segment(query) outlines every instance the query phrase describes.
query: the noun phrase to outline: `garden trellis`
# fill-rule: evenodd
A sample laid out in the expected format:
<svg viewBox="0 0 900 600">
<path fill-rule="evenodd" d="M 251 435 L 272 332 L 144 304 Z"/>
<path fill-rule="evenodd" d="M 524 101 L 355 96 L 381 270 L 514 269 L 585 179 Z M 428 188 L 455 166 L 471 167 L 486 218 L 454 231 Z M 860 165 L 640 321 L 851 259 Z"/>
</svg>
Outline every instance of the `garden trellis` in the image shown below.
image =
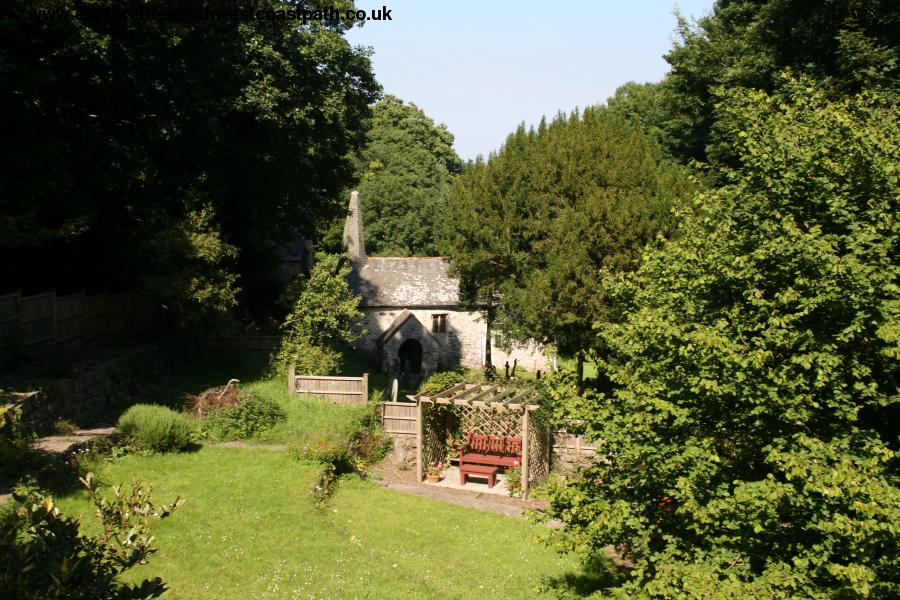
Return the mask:
<svg viewBox="0 0 900 600">
<path fill-rule="evenodd" d="M 493 385 L 461 383 L 431 396 L 421 394 L 407 397 L 417 403 L 417 481 L 423 481 L 425 465 L 445 459 L 448 446 L 455 433 L 462 434 L 467 433 L 508 437 L 522 437 L 522 491 L 526 493 L 530 486 L 542 481 L 549 473 L 549 431 L 536 416 L 535 411 L 540 408 L 538 393 L 533 389 L 514 389 Z"/>
</svg>

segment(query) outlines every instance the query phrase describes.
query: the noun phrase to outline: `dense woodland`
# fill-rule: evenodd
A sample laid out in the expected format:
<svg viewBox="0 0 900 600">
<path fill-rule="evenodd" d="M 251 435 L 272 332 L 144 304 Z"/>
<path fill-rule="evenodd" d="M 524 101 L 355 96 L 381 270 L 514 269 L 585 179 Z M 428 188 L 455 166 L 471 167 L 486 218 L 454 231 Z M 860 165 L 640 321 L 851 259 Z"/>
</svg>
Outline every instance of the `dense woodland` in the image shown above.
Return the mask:
<svg viewBox="0 0 900 600">
<path fill-rule="evenodd" d="M 278 278 L 281 246 L 297 234 L 316 235 L 325 248 L 337 242 L 347 189 L 362 191 L 370 251 L 384 255 L 445 255 L 452 263 L 466 301 L 482 310 L 500 335 L 540 340 L 564 355 L 591 359 L 599 367 L 596 380 L 559 372 L 541 380 L 549 413 L 601 442 L 605 460 L 551 486 L 549 514 L 567 524 L 548 541 L 591 562 L 606 546 L 614 547 L 635 566 L 604 578 L 600 593 L 621 598 L 895 598 L 900 596 L 900 143 L 900 11 L 887 0 L 717 0 L 711 13 L 696 23 L 681 21 L 662 82 L 624 84 L 606 103 L 520 127 L 489 157 L 462 165 L 452 148 L 453 136 L 414 105 L 382 94 L 366 54 L 347 45 L 343 25 L 293 27 L 282 23 L 117 22 L 0 20 L 4 161 L 0 171 L 0 273 L 6 286 L 25 289 L 100 287 L 136 288 L 158 300 L 173 327 L 210 325 L 222 316 L 266 318 L 285 284 Z M 297 323 L 329 322 L 328 303 L 309 301 L 317 314 L 292 313 L 293 352 L 318 340 Z M 310 295 L 321 278 L 349 320 L 354 306 L 322 271 L 302 291 Z"/>
<path fill-rule="evenodd" d="M 4 160 L 0 169 L 0 277 L 5 291 L 136 289 L 154 300 L 175 327 L 204 322 L 233 310 L 239 316 L 265 317 L 284 284 L 279 277 L 282 247 L 299 233 L 310 237 L 318 223 L 341 212 L 338 195 L 354 172 L 349 155 L 361 145 L 371 105 L 381 93 L 366 52 L 352 48 L 343 36 L 349 22 L 299 27 L 284 21 L 110 19 L 73 12 L 84 4 L 96 9 L 129 7 L 129 2 L 60 0 L 39 3 L 20 1 L 0 19 L 3 43 L 0 96 L 5 125 L 2 139 Z M 71 18 L 41 19 L 29 10 L 71 10 Z M 200 8 L 204 2 L 175 2 L 179 8 Z"/>
</svg>

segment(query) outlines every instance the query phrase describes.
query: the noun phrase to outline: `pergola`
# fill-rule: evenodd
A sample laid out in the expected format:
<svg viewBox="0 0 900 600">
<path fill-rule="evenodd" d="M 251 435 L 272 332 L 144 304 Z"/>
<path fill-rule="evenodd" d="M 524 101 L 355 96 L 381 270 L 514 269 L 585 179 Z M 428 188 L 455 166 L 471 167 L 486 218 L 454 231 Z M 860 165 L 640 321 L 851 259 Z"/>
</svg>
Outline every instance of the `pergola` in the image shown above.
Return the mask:
<svg viewBox="0 0 900 600">
<path fill-rule="evenodd" d="M 492 385 L 460 383 L 431 396 L 420 394 L 407 397 L 417 403 L 416 416 L 416 438 L 417 444 L 416 465 L 417 481 L 422 482 L 424 475 L 424 465 L 443 458 L 446 442 L 453 430 L 477 434 L 516 437 L 522 437 L 522 454 L 521 477 L 523 494 L 528 491 L 529 484 L 541 481 L 549 473 L 549 432 L 537 422 L 532 413 L 540 407 L 538 393 L 532 388 L 522 390 Z"/>
</svg>

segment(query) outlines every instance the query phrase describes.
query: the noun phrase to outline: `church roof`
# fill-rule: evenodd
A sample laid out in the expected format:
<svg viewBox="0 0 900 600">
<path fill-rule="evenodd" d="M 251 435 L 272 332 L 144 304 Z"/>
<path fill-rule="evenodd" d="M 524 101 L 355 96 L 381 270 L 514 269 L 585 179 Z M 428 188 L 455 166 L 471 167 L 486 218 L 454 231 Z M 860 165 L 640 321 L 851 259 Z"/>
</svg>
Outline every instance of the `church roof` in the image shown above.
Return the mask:
<svg viewBox="0 0 900 600">
<path fill-rule="evenodd" d="M 350 277 L 351 290 L 362 296 L 361 307 L 413 307 L 417 306 L 452 307 L 459 305 L 458 286 L 458 280 L 448 275 L 449 264 L 442 257 L 367 257 L 365 263 L 355 268 Z"/>
</svg>

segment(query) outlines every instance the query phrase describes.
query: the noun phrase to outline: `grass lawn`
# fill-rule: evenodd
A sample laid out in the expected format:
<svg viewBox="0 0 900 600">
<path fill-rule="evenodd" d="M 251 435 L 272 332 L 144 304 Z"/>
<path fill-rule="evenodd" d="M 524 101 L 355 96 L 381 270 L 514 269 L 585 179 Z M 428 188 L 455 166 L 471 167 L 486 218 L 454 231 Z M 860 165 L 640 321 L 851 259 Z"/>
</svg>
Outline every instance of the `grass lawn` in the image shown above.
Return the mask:
<svg viewBox="0 0 900 600">
<path fill-rule="evenodd" d="M 577 561 L 534 543 L 533 538 L 542 530 L 521 520 L 390 491 L 352 476 L 341 481 L 333 498 L 322 508 L 316 506 L 307 492 L 317 476 L 317 467 L 293 461 L 285 452 L 205 446 L 196 452 L 145 457 L 132 455 L 98 467 L 97 475 L 105 485 L 140 480 L 152 484 L 155 502 L 164 503 L 179 495 L 188 502 L 169 518 L 153 526 L 159 552 L 146 564 L 129 572 L 130 579 L 159 576 L 171 587 L 164 599 L 239 598 L 517 598 L 538 596 L 539 587 L 552 579 L 562 581 L 579 578 Z M 79 492 L 59 499 L 62 510 L 81 517 L 87 529 L 93 524 L 92 508 L 85 494 Z"/>
</svg>

